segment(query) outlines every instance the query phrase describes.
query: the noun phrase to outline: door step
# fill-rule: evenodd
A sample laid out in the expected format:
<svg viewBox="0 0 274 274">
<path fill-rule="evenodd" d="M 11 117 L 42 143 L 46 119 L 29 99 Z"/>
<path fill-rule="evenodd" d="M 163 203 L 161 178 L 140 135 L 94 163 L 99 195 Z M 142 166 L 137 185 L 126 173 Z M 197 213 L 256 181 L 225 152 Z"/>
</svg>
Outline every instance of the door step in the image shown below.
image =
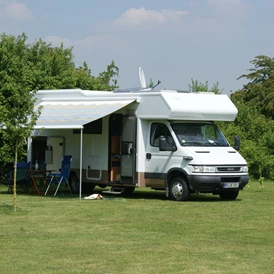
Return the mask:
<svg viewBox="0 0 274 274">
<path fill-rule="evenodd" d="M 122 187 L 116 186 L 115 187 L 111 187 L 111 189 L 104 191 L 101 192 L 104 194 L 108 194 L 119 195 L 123 193 L 125 191 L 126 187 Z"/>
</svg>

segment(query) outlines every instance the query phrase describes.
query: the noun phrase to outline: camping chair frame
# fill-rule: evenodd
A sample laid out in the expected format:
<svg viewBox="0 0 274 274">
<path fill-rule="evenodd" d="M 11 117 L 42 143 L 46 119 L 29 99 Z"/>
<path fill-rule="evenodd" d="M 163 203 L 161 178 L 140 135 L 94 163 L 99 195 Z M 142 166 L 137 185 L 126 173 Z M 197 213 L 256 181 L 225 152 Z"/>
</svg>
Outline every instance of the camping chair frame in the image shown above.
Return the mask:
<svg viewBox="0 0 274 274">
<path fill-rule="evenodd" d="M 28 192 L 29 184 L 30 180 L 29 178 L 28 171 L 30 168 L 31 163 L 29 162 L 19 162 L 17 163 L 16 182 L 16 188 L 17 190 L 21 189 L 24 192 Z M 14 167 L 12 171 L 5 175 L 6 181 L 5 183 L 8 187 L 7 193 L 12 193 L 14 189 Z"/>
<path fill-rule="evenodd" d="M 57 174 L 55 173 L 51 173 L 49 176 L 50 179 L 46 190 L 44 196 L 46 196 L 52 184 L 57 184 L 57 187 L 54 195 L 55 197 L 57 193 L 61 184 L 64 183 L 66 183 L 71 193 L 72 193 L 72 191 L 70 187 L 68 179 L 69 179 L 70 171 L 72 156 L 70 155 L 65 155 L 62 160 L 62 166 L 60 171 L 61 172 Z"/>
</svg>

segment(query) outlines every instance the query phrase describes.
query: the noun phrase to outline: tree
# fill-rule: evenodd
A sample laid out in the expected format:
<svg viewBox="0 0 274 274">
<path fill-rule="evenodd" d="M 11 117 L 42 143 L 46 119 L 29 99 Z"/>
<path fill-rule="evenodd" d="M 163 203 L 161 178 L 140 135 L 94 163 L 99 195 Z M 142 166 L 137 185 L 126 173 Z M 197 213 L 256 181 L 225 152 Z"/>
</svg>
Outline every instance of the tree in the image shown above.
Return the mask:
<svg viewBox="0 0 274 274">
<path fill-rule="evenodd" d="M 118 88 L 115 77 L 119 75 L 119 70 L 113 60 L 107 67 L 106 71 L 101 72 L 97 77 L 93 76 L 86 62 L 81 66 L 77 68 L 74 62 L 72 48 L 65 48 L 62 43 L 59 47 L 54 47 L 49 43 L 44 42 L 43 40 L 39 39 L 30 44 L 27 43 L 27 37 L 24 33 L 16 37 L 4 34 L 0 35 L 0 91 L 0 96 L 5 97 L 6 101 L 1 101 L 1 106 L 8 110 L 10 106 L 6 102 L 11 102 L 15 99 L 12 96 L 11 86 L 19 85 L 30 92 L 33 96 L 37 90 L 48 89 L 70 89 L 77 88 L 93 90 L 112 90 Z M 9 163 L 15 160 L 12 152 L 13 148 L 10 144 L 1 137 L 0 150 L 1 162 Z M 25 148 L 20 146 L 18 155 L 22 161 L 26 153 Z M 19 73 L 24 74 L 25 80 L 21 79 Z M 0 120 L 3 124 L 2 114 L 0 112 Z M 20 62 L 20 66 L 15 62 Z M 13 103 L 15 107 L 17 103 Z"/>
<path fill-rule="evenodd" d="M 25 140 L 30 136 L 41 110 L 34 111 L 35 94 L 38 89 L 70 89 L 74 88 L 108 90 L 112 90 L 117 87 L 117 80 L 113 78 L 118 76 L 119 70 L 112 61 L 105 71 L 100 73 L 98 77 L 91 76 L 91 72 L 86 63 L 81 67 L 77 68 L 73 60 L 72 48 L 64 48 L 63 43 L 59 47 L 55 47 L 39 39 L 31 44 L 27 44 L 27 37 L 24 33 L 16 37 L 4 34 L 0 35 L 0 130 L 1 138 L 0 151 L 1 161 L 4 163 L 14 162 L 14 210 L 16 210 L 16 165 L 18 160 L 23 160 L 26 154 Z"/>
<path fill-rule="evenodd" d="M 231 99 L 238 109 L 239 113 L 235 121 L 232 125 L 237 133 L 241 136 L 242 144 L 241 152 L 245 158 L 246 158 L 250 168 L 250 174 L 257 179 L 265 178 L 274 179 L 274 119 L 274 59 L 263 55 L 255 57 L 256 58 L 250 62 L 255 67 L 249 68 L 250 73 L 241 75 L 238 79 L 245 78 L 250 81 L 241 89 L 231 94 Z M 223 130 L 228 136 L 231 132 L 231 127 L 227 124 L 223 128 Z"/>
<path fill-rule="evenodd" d="M 240 152 L 247 161 L 249 168 L 249 174 L 260 181 L 264 178 L 274 179 L 274 122 L 272 116 L 274 112 L 271 107 L 274 103 L 273 92 L 274 88 L 273 83 L 273 76 L 274 63 L 273 59 L 261 56 L 256 58 L 252 63 L 255 64 L 255 69 L 251 69 L 251 73 L 240 77 L 245 77 L 251 80 L 248 84 L 244 86 L 242 90 L 239 90 L 231 94 L 230 98 L 238 109 L 238 114 L 234 122 L 215 122 L 224 133 L 230 144 L 233 144 L 235 135 L 241 136 L 241 148 Z M 204 83 L 191 79 L 191 85 L 189 85 L 189 91 L 192 92 L 198 91 L 220 93 L 218 83 L 214 84 L 211 90 L 208 86 L 208 82 Z"/>
<path fill-rule="evenodd" d="M 191 79 L 191 85 L 189 85 L 189 92 L 214 92 L 212 93 L 218 94 L 222 93 L 223 90 L 220 90 L 219 85 L 219 83 L 217 82 L 213 84 L 212 88 L 209 88 L 208 83 L 208 81 L 204 82 L 206 83 L 198 82 L 198 80 Z"/>
<path fill-rule="evenodd" d="M 73 55 L 72 48 L 64 48 L 63 44 L 58 47 L 53 47 L 50 43 L 48 44 L 40 39 L 29 46 L 29 60 L 33 67 L 33 78 L 32 88 L 33 90 L 50 89 L 68 89 L 77 88 L 93 90 L 111 90 L 118 88 L 117 81 L 114 77 L 118 76 L 119 70 L 113 61 L 107 66 L 107 70 L 100 73 L 98 77 L 92 76 L 91 71 L 85 61 L 81 67 L 77 68 L 73 60 Z"/>
<path fill-rule="evenodd" d="M 271 58 L 264 55 L 255 56 L 255 59 L 250 62 L 253 66 L 250 70 L 249 68 L 250 73 L 241 75 L 238 79 L 245 78 L 250 81 L 240 90 L 231 95 L 232 100 L 238 107 L 241 114 L 235 121 L 236 125 L 242 129 L 247 143 L 244 149 L 251 168 L 251 174 L 256 178 L 267 178 L 274 179 L 274 168 L 273 164 L 274 160 L 274 83 L 274 58 Z"/>
<path fill-rule="evenodd" d="M 2 132 L 2 139 L 7 140 L 9 145 L 5 144 L 4 148 L 9 149 L 13 148 L 14 152 L 14 211 L 16 211 L 16 168 L 18 156 L 18 152 L 23 146 L 25 138 L 29 136 L 39 114 L 39 112 L 34 112 L 34 94 L 30 92 L 29 86 L 33 80 L 31 70 L 27 56 L 27 48 L 24 46 L 27 38 L 24 34 L 16 38 L 11 36 L 2 35 L 0 43 L 0 97 L 1 127 L 5 129 Z"/>
<path fill-rule="evenodd" d="M 238 109 L 238 114 L 234 122 L 218 122 L 218 125 L 224 133 L 230 143 L 233 143 L 234 136 L 240 136 L 241 140 L 241 147 L 240 152 L 247 161 L 249 168 L 249 172 L 251 176 L 257 179 L 264 178 L 274 178 L 274 168 L 273 164 L 274 160 L 274 130 L 273 132 L 274 125 L 273 120 L 267 118 L 255 108 L 245 103 L 241 97 L 237 93 L 231 94 L 231 99 Z"/>
<path fill-rule="evenodd" d="M 255 107 L 263 114 L 267 117 L 274 119 L 274 59 L 263 55 L 258 56 L 256 58 L 250 62 L 255 67 L 249 69 L 250 73 L 241 75 L 238 79 L 245 78 L 249 80 L 249 83 L 245 85 L 241 91 L 244 102 L 252 105 Z"/>
<path fill-rule="evenodd" d="M 83 66 L 81 66 L 75 70 L 75 77 L 76 81 L 75 85 L 80 88 L 82 89 L 91 90 L 113 90 L 118 88 L 117 84 L 117 80 L 114 77 L 118 76 L 119 72 L 119 70 L 117 66 L 115 64 L 113 60 L 110 65 L 107 66 L 107 70 L 103 72 L 100 73 L 98 77 L 91 76 L 91 71 L 88 67 L 87 63 L 85 62 L 84 61 Z"/>
</svg>

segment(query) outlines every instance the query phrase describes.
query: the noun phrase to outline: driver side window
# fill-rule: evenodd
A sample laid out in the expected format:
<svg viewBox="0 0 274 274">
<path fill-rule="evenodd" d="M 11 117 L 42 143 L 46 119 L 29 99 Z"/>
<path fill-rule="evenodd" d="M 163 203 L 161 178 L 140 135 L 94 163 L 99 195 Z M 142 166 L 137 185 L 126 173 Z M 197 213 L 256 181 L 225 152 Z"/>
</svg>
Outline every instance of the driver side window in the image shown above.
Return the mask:
<svg viewBox="0 0 274 274">
<path fill-rule="evenodd" d="M 175 144 L 170 132 L 166 125 L 162 123 L 154 123 L 151 125 L 150 140 L 150 145 L 155 147 L 159 147 L 159 137 L 161 136 L 165 136 L 166 140 L 167 140 L 168 146 L 172 146 Z"/>
</svg>

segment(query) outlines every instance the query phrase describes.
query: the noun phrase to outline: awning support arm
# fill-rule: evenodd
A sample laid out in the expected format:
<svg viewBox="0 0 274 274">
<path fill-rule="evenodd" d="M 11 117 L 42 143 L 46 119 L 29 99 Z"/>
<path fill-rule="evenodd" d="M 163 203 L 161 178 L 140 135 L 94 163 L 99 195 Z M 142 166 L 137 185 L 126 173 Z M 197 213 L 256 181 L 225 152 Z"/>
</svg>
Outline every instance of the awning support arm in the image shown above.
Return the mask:
<svg viewBox="0 0 274 274">
<path fill-rule="evenodd" d="M 80 137 L 80 177 L 79 175 L 80 179 L 79 177 L 80 182 L 78 183 L 80 183 L 79 192 L 79 198 L 81 202 L 82 190 L 82 155 L 83 139 L 83 128 L 81 128 Z"/>
</svg>

